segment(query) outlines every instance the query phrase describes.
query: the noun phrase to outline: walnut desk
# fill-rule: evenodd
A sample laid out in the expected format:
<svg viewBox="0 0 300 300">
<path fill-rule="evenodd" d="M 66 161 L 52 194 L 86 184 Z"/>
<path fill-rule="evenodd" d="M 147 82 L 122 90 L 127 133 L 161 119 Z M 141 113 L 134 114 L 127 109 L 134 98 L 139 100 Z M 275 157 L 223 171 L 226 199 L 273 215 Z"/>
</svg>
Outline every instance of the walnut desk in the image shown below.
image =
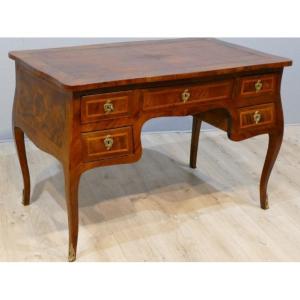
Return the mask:
<svg viewBox="0 0 300 300">
<path fill-rule="evenodd" d="M 144 123 L 151 118 L 166 116 L 193 116 L 190 161 L 191 168 L 195 168 L 200 127 L 203 120 L 227 132 L 229 139 L 238 141 L 262 134 L 269 134 L 269 143 L 260 181 L 260 204 L 263 209 L 268 208 L 267 191 L 267 183 L 282 142 L 283 132 L 283 116 L 280 93 L 280 87 L 283 68 L 292 64 L 291 60 L 263 53 L 213 39 L 176 39 L 97 45 L 28 51 L 15 51 L 8 54 L 15 61 L 16 71 L 16 86 L 12 119 L 13 132 L 24 181 L 23 204 L 28 206 L 30 198 L 30 179 L 24 143 L 24 133 L 41 149 L 51 154 L 63 164 L 69 231 L 69 261 L 75 261 L 78 236 L 78 186 L 81 173 L 94 167 L 136 162 L 142 155 L 141 132 Z"/>
</svg>

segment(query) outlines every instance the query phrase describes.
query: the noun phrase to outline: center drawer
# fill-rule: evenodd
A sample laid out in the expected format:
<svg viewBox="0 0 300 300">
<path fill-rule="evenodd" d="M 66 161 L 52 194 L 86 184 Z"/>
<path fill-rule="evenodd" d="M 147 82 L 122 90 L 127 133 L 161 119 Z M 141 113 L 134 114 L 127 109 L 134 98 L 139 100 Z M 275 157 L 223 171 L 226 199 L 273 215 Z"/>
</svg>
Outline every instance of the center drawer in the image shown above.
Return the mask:
<svg viewBox="0 0 300 300">
<path fill-rule="evenodd" d="M 191 103 L 195 103 L 199 102 L 221 100 L 226 99 L 230 99 L 232 95 L 233 80 L 229 80 L 225 81 L 188 86 L 176 87 L 167 87 L 155 89 L 149 89 L 144 92 L 143 110 L 149 110 L 161 108 L 171 107 L 177 105 L 185 105 Z"/>
</svg>

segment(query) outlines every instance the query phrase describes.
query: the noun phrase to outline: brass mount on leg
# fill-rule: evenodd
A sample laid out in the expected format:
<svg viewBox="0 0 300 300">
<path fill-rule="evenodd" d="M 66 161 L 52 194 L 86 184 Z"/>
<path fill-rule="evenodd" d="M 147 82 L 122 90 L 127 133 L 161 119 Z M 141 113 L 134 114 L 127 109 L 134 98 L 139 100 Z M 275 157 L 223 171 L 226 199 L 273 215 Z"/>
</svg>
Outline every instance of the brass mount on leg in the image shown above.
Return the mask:
<svg viewBox="0 0 300 300">
<path fill-rule="evenodd" d="M 74 248 L 72 244 L 71 244 L 69 248 L 69 256 L 68 258 L 69 262 L 74 262 L 76 259 L 76 253 Z"/>
</svg>

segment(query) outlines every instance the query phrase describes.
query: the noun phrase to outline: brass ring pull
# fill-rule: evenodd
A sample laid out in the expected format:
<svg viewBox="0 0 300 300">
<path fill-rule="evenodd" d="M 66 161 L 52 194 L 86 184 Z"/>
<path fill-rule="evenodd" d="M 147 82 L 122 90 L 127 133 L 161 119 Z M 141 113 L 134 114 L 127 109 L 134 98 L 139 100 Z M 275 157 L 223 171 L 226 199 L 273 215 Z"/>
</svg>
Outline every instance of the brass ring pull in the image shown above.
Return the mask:
<svg viewBox="0 0 300 300">
<path fill-rule="evenodd" d="M 113 139 L 110 135 L 107 135 L 104 140 L 104 145 L 107 150 L 110 150 L 112 148 L 114 140 Z"/>
<path fill-rule="evenodd" d="M 261 113 L 258 111 L 256 111 L 253 116 L 253 117 L 255 124 L 258 124 L 261 120 Z"/>
<path fill-rule="evenodd" d="M 104 105 L 104 109 L 105 113 L 110 113 L 114 111 L 114 107 L 110 100 L 107 100 L 105 104 Z"/>
<path fill-rule="evenodd" d="M 191 95 L 189 91 L 188 90 L 187 88 L 186 91 L 185 89 L 181 95 L 181 98 L 184 103 L 186 103 L 189 99 Z"/>
<path fill-rule="evenodd" d="M 262 89 L 263 85 L 261 81 L 262 80 L 258 80 L 255 84 L 255 88 L 256 92 L 258 92 Z"/>
</svg>

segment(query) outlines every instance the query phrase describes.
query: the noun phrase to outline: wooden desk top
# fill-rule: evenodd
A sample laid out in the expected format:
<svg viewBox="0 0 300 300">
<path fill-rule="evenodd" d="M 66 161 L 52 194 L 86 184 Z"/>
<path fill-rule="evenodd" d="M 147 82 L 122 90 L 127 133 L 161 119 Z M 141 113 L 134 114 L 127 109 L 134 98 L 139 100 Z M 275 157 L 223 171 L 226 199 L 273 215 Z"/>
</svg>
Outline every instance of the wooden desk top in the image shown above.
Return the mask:
<svg viewBox="0 0 300 300">
<path fill-rule="evenodd" d="M 105 44 L 40 50 L 14 51 L 9 53 L 10 58 L 14 59 L 44 78 L 64 88 L 76 91 L 141 83 L 193 78 L 197 77 L 210 76 L 247 71 L 252 71 L 267 68 L 278 68 L 291 65 L 291 60 L 242 47 L 214 39 L 206 39 L 195 38 L 191 39 L 175 39 Z"/>
</svg>

